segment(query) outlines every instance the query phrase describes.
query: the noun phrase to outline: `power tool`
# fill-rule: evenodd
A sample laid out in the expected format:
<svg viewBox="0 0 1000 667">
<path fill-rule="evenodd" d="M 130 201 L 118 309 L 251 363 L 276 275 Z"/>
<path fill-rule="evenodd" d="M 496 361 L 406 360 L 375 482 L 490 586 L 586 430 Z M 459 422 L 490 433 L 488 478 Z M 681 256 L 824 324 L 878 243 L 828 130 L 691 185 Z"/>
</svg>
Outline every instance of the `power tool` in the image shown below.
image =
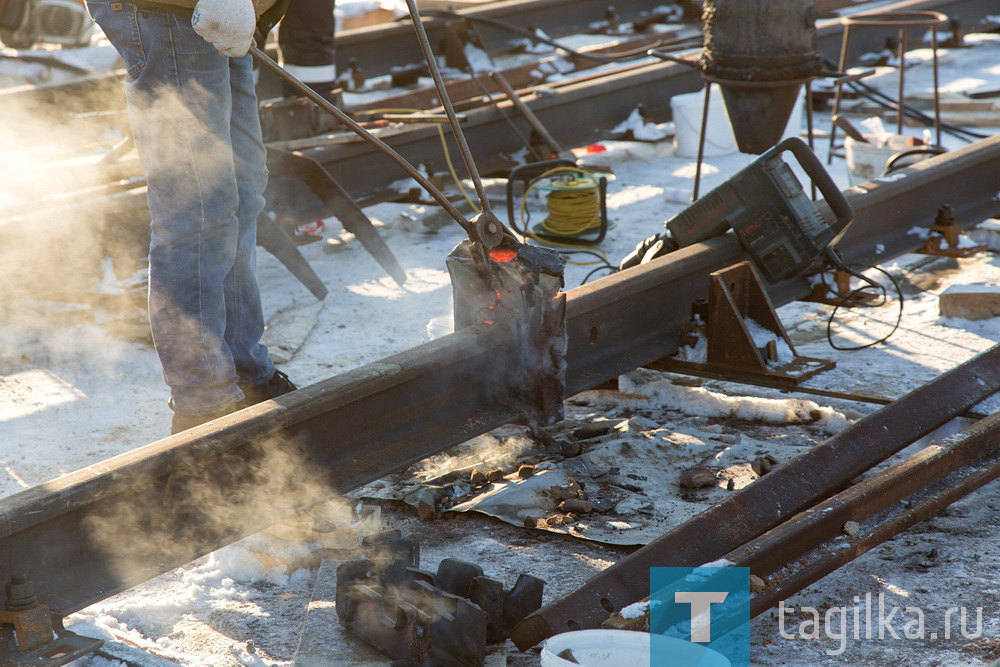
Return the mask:
<svg viewBox="0 0 1000 667">
<path fill-rule="evenodd" d="M 813 152 L 799 138 L 788 138 L 765 152 L 756 160 L 666 223 L 669 234 L 661 234 L 645 240 L 620 264 L 620 268 L 628 268 L 680 247 L 687 246 L 722 234 L 731 227 L 759 270 L 769 282 L 773 283 L 797 274 L 822 253 L 833 239 L 853 218 L 853 210 Z M 823 196 L 837 219 L 829 225 L 790 167 L 782 158 L 784 152 L 791 152 Z"/>
</svg>

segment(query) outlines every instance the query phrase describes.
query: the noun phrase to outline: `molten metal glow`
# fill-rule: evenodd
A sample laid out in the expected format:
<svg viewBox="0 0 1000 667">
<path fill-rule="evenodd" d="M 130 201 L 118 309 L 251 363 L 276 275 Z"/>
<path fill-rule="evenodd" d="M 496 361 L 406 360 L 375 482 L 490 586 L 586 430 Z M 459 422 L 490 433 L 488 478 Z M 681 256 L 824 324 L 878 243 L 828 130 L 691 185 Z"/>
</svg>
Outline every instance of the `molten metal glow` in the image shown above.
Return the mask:
<svg viewBox="0 0 1000 667">
<path fill-rule="evenodd" d="M 517 258 L 518 254 L 517 250 L 498 248 L 494 248 L 490 250 L 490 256 L 493 261 L 503 263 L 509 262 Z"/>
</svg>

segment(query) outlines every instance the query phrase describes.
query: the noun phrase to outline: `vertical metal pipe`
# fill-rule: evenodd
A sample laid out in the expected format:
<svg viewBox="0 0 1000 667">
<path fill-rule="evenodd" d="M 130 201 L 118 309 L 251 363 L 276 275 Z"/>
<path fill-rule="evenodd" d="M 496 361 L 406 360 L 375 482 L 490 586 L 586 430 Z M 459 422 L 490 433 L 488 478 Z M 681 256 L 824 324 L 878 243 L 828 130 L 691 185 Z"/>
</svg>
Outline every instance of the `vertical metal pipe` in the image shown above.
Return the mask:
<svg viewBox="0 0 1000 667">
<path fill-rule="evenodd" d="M 844 23 L 843 28 L 844 28 L 840 56 L 838 66 L 838 72 L 844 73 L 845 69 L 847 58 L 851 27 L 850 23 Z M 843 83 L 837 83 L 835 87 L 835 92 L 832 115 L 833 118 L 839 114 Z M 828 155 L 828 164 L 832 164 L 837 128 L 836 124 L 831 124 L 830 137 Z"/>
<path fill-rule="evenodd" d="M 933 68 L 934 98 L 934 126 L 936 138 L 936 142 L 939 147 L 942 143 L 942 135 L 940 109 L 939 82 L 938 46 L 937 29 L 937 25 L 931 25 L 931 37 Z"/>
<path fill-rule="evenodd" d="M 806 100 L 807 132 L 807 138 L 809 149 L 815 151 L 814 140 L 813 107 L 813 96 L 811 80 L 807 80 L 805 84 Z M 817 187 L 815 182 L 811 182 L 811 199 L 817 200 Z"/>
<path fill-rule="evenodd" d="M 701 172 L 709 111 L 712 83 L 706 82 L 705 88 L 701 126 L 699 137 L 699 143 L 696 166 L 696 170 L 692 193 L 691 202 L 697 201 L 699 194 Z"/>
<path fill-rule="evenodd" d="M 903 26 L 898 29 L 898 45 L 897 49 L 898 69 L 898 86 L 897 109 L 897 134 L 902 135 L 903 130 L 904 110 L 904 89 L 905 67 L 905 46 L 906 30 Z"/>
</svg>

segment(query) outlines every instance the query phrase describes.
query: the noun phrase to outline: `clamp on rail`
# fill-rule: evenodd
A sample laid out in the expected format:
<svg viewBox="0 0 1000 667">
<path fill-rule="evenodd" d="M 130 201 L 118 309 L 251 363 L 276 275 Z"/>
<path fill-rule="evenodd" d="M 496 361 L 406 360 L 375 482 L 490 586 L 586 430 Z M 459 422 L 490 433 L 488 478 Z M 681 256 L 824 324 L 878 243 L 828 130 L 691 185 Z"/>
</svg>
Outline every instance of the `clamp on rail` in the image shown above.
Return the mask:
<svg viewBox="0 0 1000 667">
<path fill-rule="evenodd" d="M 362 139 L 387 156 L 411 176 L 465 231 L 476 247 L 479 260 L 495 284 L 500 278 L 492 266 L 488 253 L 506 238 L 520 245 L 516 238 L 493 212 L 467 142 L 447 92 L 414 0 L 407 0 L 409 9 L 423 54 L 434 81 L 465 164 L 474 184 L 481 211 L 471 222 L 423 174 L 392 148 L 355 121 L 351 117 L 300 81 L 254 45 L 250 46 L 250 53 L 260 64 L 294 87 L 319 107 L 331 115 Z"/>
</svg>

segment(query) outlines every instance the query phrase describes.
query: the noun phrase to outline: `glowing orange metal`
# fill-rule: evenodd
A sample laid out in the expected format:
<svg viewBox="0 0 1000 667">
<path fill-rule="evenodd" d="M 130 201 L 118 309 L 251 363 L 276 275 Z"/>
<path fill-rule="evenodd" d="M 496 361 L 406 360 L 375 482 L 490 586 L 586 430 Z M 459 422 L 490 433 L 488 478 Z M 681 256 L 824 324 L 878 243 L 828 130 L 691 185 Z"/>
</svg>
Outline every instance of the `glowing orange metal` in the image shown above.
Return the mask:
<svg viewBox="0 0 1000 667">
<path fill-rule="evenodd" d="M 500 248 L 494 248 L 490 250 L 490 256 L 493 261 L 503 263 L 507 263 L 517 258 L 518 254 L 517 250 Z"/>
</svg>

